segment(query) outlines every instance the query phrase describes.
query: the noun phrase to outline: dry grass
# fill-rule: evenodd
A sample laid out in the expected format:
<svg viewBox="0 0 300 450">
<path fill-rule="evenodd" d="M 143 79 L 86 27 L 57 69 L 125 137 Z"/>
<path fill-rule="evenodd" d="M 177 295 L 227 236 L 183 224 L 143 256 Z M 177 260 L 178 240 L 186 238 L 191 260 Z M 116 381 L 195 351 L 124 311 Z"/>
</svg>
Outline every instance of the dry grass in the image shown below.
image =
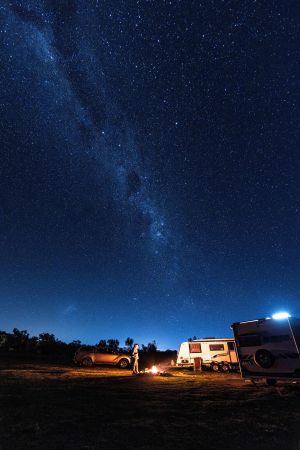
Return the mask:
<svg viewBox="0 0 300 450">
<path fill-rule="evenodd" d="M 112 368 L 96 368 L 88 369 L 42 364 L 27 364 L 6 366 L 2 363 L 0 367 L 0 449 L 111 449 L 116 448 L 135 449 L 157 449 L 161 448 L 188 449 L 300 450 L 300 385 L 290 384 L 272 388 L 264 386 L 256 387 L 244 382 L 237 374 L 218 374 L 204 373 L 197 375 L 187 372 L 173 371 L 171 377 L 132 376 L 131 372 Z"/>
</svg>

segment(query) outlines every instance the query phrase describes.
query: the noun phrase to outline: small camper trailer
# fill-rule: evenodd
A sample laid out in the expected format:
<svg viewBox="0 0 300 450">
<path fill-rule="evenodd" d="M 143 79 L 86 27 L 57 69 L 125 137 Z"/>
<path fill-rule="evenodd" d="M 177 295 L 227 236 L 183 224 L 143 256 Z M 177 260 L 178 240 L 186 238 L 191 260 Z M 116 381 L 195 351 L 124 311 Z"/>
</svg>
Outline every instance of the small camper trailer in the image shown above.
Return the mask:
<svg viewBox="0 0 300 450">
<path fill-rule="evenodd" d="M 194 367 L 194 358 L 201 358 L 202 366 L 210 368 L 214 371 L 222 371 L 226 372 L 235 368 L 238 368 L 238 362 L 235 344 L 235 340 L 232 338 L 222 339 L 199 339 L 181 343 L 178 352 L 176 365 L 179 367 Z"/>
<path fill-rule="evenodd" d="M 234 323 L 232 327 L 235 337 L 241 372 L 243 378 L 252 380 L 264 378 L 270 385 L 275 384 L 277 379 L 285 379 L 300 380 L 300 356 L 299 352 L 300 344 L 300 319 L 281 314 L 277 314 L 270 318 Z"/>
</svg>

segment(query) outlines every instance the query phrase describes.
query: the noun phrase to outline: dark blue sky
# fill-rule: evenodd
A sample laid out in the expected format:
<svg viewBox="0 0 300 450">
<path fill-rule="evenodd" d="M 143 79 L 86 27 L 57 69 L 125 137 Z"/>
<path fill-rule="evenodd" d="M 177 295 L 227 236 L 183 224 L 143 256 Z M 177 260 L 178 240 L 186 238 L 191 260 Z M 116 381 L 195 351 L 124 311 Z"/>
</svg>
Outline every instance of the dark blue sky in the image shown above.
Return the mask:
<svg viewBox="0 0 300 450">
<path fill-rule="evenodd" d="M 299 97 L 300 57 L 300 7 L 297 1 L 165 0 L 0 0 L 1 26 L 0 120 L 1 132 L 0 198 L 0 329 L 9 331 L 14 327 L 26 329 L 33 335 L 47 330 L 63 340 L 79 339 L 94 344 L 101 338 L 118 337 L 122 343 L 128 335 L 142 344 L 155 339 L 161 348 L 174 347 L 190 336 L 231 336 L 231 322 L 267 316 L 281 308 L 299 315 L 300 277 L 299 231 L 300 227 Z"/>
</svg>

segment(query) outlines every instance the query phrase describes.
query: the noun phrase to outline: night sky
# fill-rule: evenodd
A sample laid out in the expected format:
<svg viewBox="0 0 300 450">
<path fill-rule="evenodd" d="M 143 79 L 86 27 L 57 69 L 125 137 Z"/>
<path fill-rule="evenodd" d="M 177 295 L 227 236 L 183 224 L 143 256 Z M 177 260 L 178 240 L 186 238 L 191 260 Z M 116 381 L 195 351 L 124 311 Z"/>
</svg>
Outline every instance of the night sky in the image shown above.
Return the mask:
<svg viewBox="0 0 300 450">
<path fill-rule="evenodd" d="M 299 316 L 300 278 L 300 110 L 300 3 L 294 0 L 202 0 L 0 0 L 1 69 L 0 74 L 0 118 L 1 140 L 0 171 L 0 329 L 10 331 L 15 327 L 26 329 L 32 334 L 48 331 L 65 341 L 80 339 L 86 343 L 94 343 L 103 338 L 118 338 L 122 345 L 128 335 L 141 344 L 156 339 L 160 348 L 174 348 L 191 336 L 231 336 L 231 322 L 266 317 L 282 308 Z"/>
</svg>

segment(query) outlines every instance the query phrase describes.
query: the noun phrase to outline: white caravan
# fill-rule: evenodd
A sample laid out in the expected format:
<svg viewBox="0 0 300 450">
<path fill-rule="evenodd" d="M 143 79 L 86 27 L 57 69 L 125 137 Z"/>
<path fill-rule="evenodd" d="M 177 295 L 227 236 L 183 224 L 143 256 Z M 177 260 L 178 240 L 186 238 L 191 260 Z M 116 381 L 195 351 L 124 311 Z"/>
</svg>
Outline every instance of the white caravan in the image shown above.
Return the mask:
<svg viewBox="0 0 300 450">
<path fill-rule="evenodd" d="M 214 371 L 222 371 L 226 372 L 231 369 L 238 368 L 238 360 L 236 350 L 235 341 L 233 338 L 213 339 L 199 339 L 181 343 L 177 355 L 177 360 L 176 365 L 179 367 L 190 367 L 194 366 L 194 358 L 201 358 L 202 366 L 211 368 Z"/>
<path fill-rule="evenodd" d="M 300 319 L 291 317 L 278 315 L 280 320 L 276 319 L 274 314 L 273 318 L 260 319 L 251 321 L 234 323 L 232 326 L 236 342 L 242 377 L 248 379 L 254 380 L 264 378 L 269 385 L 275 384 L 277 379 L 285 379 L 300 380 Z"/>
</svg>

